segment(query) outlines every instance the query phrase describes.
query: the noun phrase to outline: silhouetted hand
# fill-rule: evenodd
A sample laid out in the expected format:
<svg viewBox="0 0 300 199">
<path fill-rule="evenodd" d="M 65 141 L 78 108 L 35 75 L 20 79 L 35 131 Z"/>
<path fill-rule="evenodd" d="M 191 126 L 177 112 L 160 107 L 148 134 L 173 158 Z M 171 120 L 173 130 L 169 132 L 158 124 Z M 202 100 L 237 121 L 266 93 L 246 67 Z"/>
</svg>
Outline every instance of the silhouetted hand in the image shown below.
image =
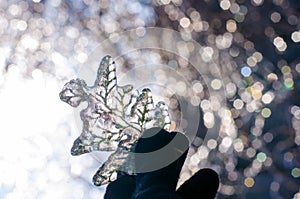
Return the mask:
<svg viewBox="0 0 300 199">
<path fill-rule="evenodd" d="M 171 133 L 159 128 L 152 128 L 143 132 L 143 136 L 137 142 L 134 152 L 137 154 L 145 154 L 157 151 L 163 148 L 164 150 L 161 155 L 156 155 L 151 158 L 146 159 L 140 158 L 135 160 L 135 167 L 138 172 L 136 176 L 123 175 L 119 175 L 117 180 L 108 185 L 104 198 L 107 199 L 210 199 L 214 198 L 217 192 L 219 184 L 219 179 L 217 173 L 210 169 L 202 169 L 194 175 L 176 190 L 176 187 L 181 169 L 186 158 L 189 146 L 188 140 L 183 134 L 176 132 L 171 132 Z M 167 160 L 173 160 L 169 165 L 159 168 Z M 147 171 L 145 172 L 139 172 L 140 171 Z"/>
</svg>

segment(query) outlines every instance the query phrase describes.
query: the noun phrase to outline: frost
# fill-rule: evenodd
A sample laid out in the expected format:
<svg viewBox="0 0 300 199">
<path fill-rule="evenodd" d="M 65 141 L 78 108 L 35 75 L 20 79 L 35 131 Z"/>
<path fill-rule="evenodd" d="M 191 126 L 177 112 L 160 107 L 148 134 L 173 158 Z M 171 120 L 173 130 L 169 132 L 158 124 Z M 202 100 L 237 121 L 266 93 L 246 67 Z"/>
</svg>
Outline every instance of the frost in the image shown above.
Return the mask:
<svg viewBox="0 0 300 199">
<path fill-rule="evenodd" d="M 121 171 L 130 174 L 134 173 L 134 169 L 132 165 L 132 157 L 129 155 L 142 132 L 146 129 L 153 127 L 161 127 L 169 131 L 171 122 L 167 105 L 163 102 L 159 102 L 154 104 L 150 88 L 145 88 L 141 91 L 134 90 L 132 85 L 119 86 L 117 83 L 116 70 L 116 66 L 111 56 L 105 56 L 102 60 L 98 69 L 97 76 L 93 86 L 88 86 L 84 80 L 80 79 L 72 80 L 66 83 L 59 95 L 61 100 L 67 103 L 73 107 L 78 107 L 80 103 L 86 101 L 89 105 L 79 113 L 83 124 L 82 133 L 74 142 L 70 153 L 75 156 L 94 151 L 114 151 L 108 158 L 107 161 L 103 163 L 94 176 L 93 181 L 96 186 L 105 184 L 115 180 L 117 171 Z"/>
</svg>

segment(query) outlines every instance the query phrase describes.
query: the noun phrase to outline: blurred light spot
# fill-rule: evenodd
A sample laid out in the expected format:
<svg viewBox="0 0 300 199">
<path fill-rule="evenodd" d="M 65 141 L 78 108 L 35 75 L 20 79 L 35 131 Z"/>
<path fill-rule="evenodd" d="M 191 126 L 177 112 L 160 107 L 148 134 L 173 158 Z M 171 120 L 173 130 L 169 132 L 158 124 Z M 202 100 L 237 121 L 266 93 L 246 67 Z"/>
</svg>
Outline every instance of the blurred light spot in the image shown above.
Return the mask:
<svg viewBox="0 0 300 199">
<path fill-rule="evenodd" d="M 178 101 L 175 99 L 170 99 L 170 103 L 169 104 L 170 108 L 175 109 L 177 106 L 178 108 Z"/>
<path fill-rule="evenodd" d="M 261 62 L 263 58 L 262 54 L 259 52 L 255 52 L 255 54 L 254 52 L 252 56 L 256 58 L 255 59 L 258 61 L 256 62 Z"/>
<path fill-rule="evenodd" d="M 282 87 L 282 85 L 280 81 L 274 81 L 272 85 L 272 88 L 276 90 L 280 90 Z"/>
<path fill-rule="evenodd" d="M 160 0 L 161 3 L 165 5 L 169 4 L 171 1 L 172 0 Z"/>
<path fill-rule="evenodd" d="M 209 47 L 204 47 L 202 53 L 201 51 L 201 56 L 204 61 L 207 62 L 211 61 L 211 60 L 213 56 L 214 52 L 213 48 Z"/>
<path fill-rule="evenodd" d="M 295 105 L 291 107 L 290 111 L 293 115 L 297 114 L 295 113 L 300 110 L 300 108 L 297 106 Z"/>
<path fill-rule="evenodd" d="M 89 56 L 85 53 L 82 52 L 78 54 L 77 59 L 79 63 L 85 63 L 87 61 L 88 57 Z"/>
<path fill-rule="evenodd" d="M 239 49 L 235 48 L 230 48 L 229 53 L 232 57 L 237 57 L 238 56 L 240 52 L 239 53 Z"/>
<path fill-rule="evenodd" d="M 220 189 L 220 192 L 225 195 L 233 195 L 235 192 L 235 188 L 233 186 L 227 185 L 222 185 Z"/>
<path fill-rule="evenodd" d="M 231 4 L 229 0 L 221 0 L 220 3 L 220 7 L 224 10 L 228 10 L 230 8 Z"/>
<path fill-rule="evenodd" d="M 180 6 L 182 4 L 182 0 L 172 0 L 172 1 L 175 5 Z"/>
<path fill-rule="evenodd" d="M 256 150 L 253 148 L 248 148 L 246 151 L 246 155 L 250 158 L 254 157 L 256 153 Z"/>
<path fill-rule="evenodd" d="M 254 139 L 251 143 L 254 148 L 257 149 L 261 148 L 262 144 L 262 141 L 261 140 L 256 138 L 257 139 Z"/>
<path fill-rule="evenodd" d="M 295 168 L 291 171 L 291 175 L 295 178 L 299 178 L 300 176 L 300 169 L 299 168 Z"/>
<path fill-rule="evenodd" d="M 259 6 L 263 4 L 264 0 L 251 0 L 251 3 L 256 6 Z"/>
<path fill-rule="evenodd" d="M 234 14 L 238 13 L 240 10 L 240 6 L 236 3 L 232 3 L 230 7 L 230 11 Z"/>
<path fill-rule="evenodd" d="M 267 157 L 265 153 L 261 152 L 259 153 L 258 153 L 256 158 L 259 162 L 263 163 L 266 159 Z"/>
<path fill-rule="evenodd" d="M 298 136 L 295 136 L 294 142 L 298 145 L 300 145 L 300 135 L 296 135 Z"/>
<path fill-rule="evenodd" d="M 198 155 L 197 154 L 196 152 L 195 154 L 191 156 L 190 163 L 194 165 L 197 165 L 200 161 L 200 159 Z"/>
<path fill-rule="evenodd" d="M 297 25 L 298 21 L 298 18 L 294 15 L 292 15 L 288 17 L 288 23 L 291 25 Z"/>
<path fill-rule="evenodd" d="M 245 15 L 241 13 L 237 13 L 236 15 L 235 13 L 234 19 L 239 23 L 243 22 L 245 19 Z"/>
<path fill-rule="evenodd" d="M 249 188 L 253 187 L 255 183 L 254 179 L 250 177 L 249 177 L 245 179 L 244 182 L 245 186 Z"/>
<path fill-rule="evenodd" d="M 217 146 L 217 141 L 213 139 L 209 139 L 211 140 L 208 140 L 207 145 L 209 149 L 215 149 Z"/>
<path fill-rule="evenodd" d="M 274 98 L 276 96 L 271 92 L 270 91 L 266 93 L 262 96 L 262 102 L 265 104 L 270 104 Z"/>
<path fill-rule="evenodd" d="M 196 32 L 200 32 L 204 29 L 203 28 L 202 22 L 198 21 L 197 21 L 193 23 L 193 28 Z"/>
<path fill-rule="evenodd" d="M 184 94 L 186 90 L 186 86 L 185 82 L 181 81 L 180 81 L 176 83 L 176 89 L 180 94 Z"/>
<path fill-rule="evenodd" d="M 192 11 L 190 15 L 190 16 L 193 21 L 197 21 L 200 20 L 201 17 L 198 11 Z"/>
<path fill-rule="evenodd" d="M 293 198 L 294 199 L 300 199 L 300 192 L 299 192 L 295 194 Z"/>
<path fill-rule="evenodd" d="M 247 103 L 251 102 L 251 95 L 247 92 L 243 92 L 241 95 L 241 99 L 245 102 Z"/>
<path fill-rule="evenodd" d="M 265 118 L 269 118 L 271 114 L 271 110 L 268 108 L 264 108 L 263 110 L 262 108 L 261 115 Z"/>
<path fill-rule="evenodd" d="M 211 86 L 214 90 L 218 90 L 222 87 L 222 83 L 221 80 L 217 79 L 214 79 L 213 81 L 212 79 Z"/>
<path fill-rule="evenodd" d="M 173 132 L 171 131 L 175 131 L 176 127 L 176 122 L 175 121 L 171 121 L 170 131 Z"/>
<path fill-rule="evenodd" d="M 204 118 L 204 123 L 207 128 L 212 128 L 214 125 L 214 115 L 212 113 L 208 112 L 206 112 L 205 114 L 204 112 L 203 120 Z"/>
<path fill-rule="evenodd" d="M 286 78 L 285 80 L 284 78 L 284 83 L 285 87 L 289 90 L 292 90 L 294 86 L 294 82 L 292 78 Z"/>
<path fill-rule="evenodd" d="M 61 3 L 61 0 L 53 0 L 51 2 L 50 0 L 50 4 L 54 7 L 58 7 Z"/>
<path fill-rule="evenodd" d="M 273 161 L 270 157 L 267 157 L 267 158 L 264 163 L 264 166 L 269 167 L 272 165 Z"/>
<path fill-rule="evenodd" d="M 78 37 L 79 33 L 78 29 L 77 29 L 73 27 L 67 27 L 65 31 L 66 36 L 72 39 L 74 39 Z"/>
<path fill-rule="evenodd" d="M 61 66 L 63 65 L 61 64 L 64 64 L 66 60 L 64 56 L 57 52 L 53 52 L 51 55 L 51 59 L 54 63 L 55 64 Z"/>
<path fill-rule="evenodd" d="M 268 26 L 269 27 L 265 28 L 264 32 L 266 36 L 271 37 L 273 37 L 275 33 L 274 29 L 272 27 Z"/>
<path fill-rule="evenodd" d="M 249 77 L 250 76 L 252 72 L 250 68 L 246 66 L 244 66 L 241 70 L 241 74 L 245 77 Z"/>
<path fill-rule="evenodd" d="M 146 31 L 144 27 L 138 27 L 136 30 L 136 32 L 137 36 L 142 37 L 145 35 Z"/>
<path fill-rule="evenodd" d="M 276 74 L 272 73 L 270 73 L 270 75 L 269 73 L 267 77 L 268 81 L 274 81 L 278 80 L 278 78 Z"/>
<path fill-rule="evenodd" d="M 262 133 L 262 132 L 261 128 L 260 128 L 256 126 L 255 127 L 251 129 L 251 133 L 256 136 L 260 136 Z"/>
<path fill-rule="evenodd" d="M 209 150 L 206 148 L 208 147 L 206 147 L 202 145 L 202 146 L 199 147 L 197 151 L 197 154 L 200 159 L 206 159 L 209 153 Z"/>
<path fill-rule="evenodd" d="M 248 112 L 255 112 L 253 111 L 257 110 L 257 106 L 255 102 L 255 100 L 251 101 L 251 102 L 246 104 L 246 108 Z"/>
<path fill-rule="evenodd" d="M 284 160 L 288 162 L 291 162 L 292 161 L 294 156 L 293 155 L 291 152 L 286 152 L 284 155 Z"/>
<path fill-rule="evenodd" d="M 216 37 L 216 44 L 218 48 L 219 49 L 225 49 L 229 48 L 232 44 L 233 37 L 231 33 L 225 33 L 224 35 L 220 35 Z"/>
<path fill-rule="evenodd" d="M 228 137 L 226 137 L 223 139 L 221 144 L 226 148 L 229 148 L 232 144 L 232 139 L 231 138 L 227 136 Z"/>
<path fill-rule="evenodd" d="M 13 4 L 9 6 L 8 11 L 11 15 L 16 16 L 20 15 L 22 11 L 20 7 L 21 6 L 15 5 L 17 4 Z"/>
<path fill-rule="evenodd" d="M 228 83 L 226 86 L 226 90 L 228 97 L 230 97 L 234 95 L 235 95 L 235 94 L 237 90 L 236 85 L 233 83 Z"/>
<path fill-rule="evenodd" d="M 281 72 L 284 74 L 289 74 L 291 72 L 291 68 L 288 66 L 286 65 L 281 68 Z"/>
<path fill-rule="evenodd" d="M 19 20 L 17 24 L 17 28 L 21 31 L 23 31 L 27 29 L 27 25 L 26 21 L 22 20 Z"/>
<path fill-rule="evenodd" d="M 300 109 L 296 110 L 293 114 L 296 119 L 300 120 L 300 110 L 298 110 Z"/>
<path fill-rule="evenodd" d="M 274 44 L 278 51 L 282 52 L 286 50 L 287 46 L 286 42 L 282 39 L 284 38 L 277 36 L 279 37 L 277 37 L 273 40 L 273 44 Z"/>
<path fill-rule="evenodd" d="M 140 12 L 142 8 L 141 5 L 138 1 L 136 2 L 132 2 L 129 4 L 127 4 L 127 9 L 128 13 L 133 14 L 141 13 Z"/>
<path fill-rule="evenodd" d="M 263 84 L 261 82 L 257 82 L 253 84 L 250 89 L 251 90 L 251 94 L 254 99 L 257 100 L 261 98 L 262 96 L 262 91 L 264 88 Z"/>
<path fill-rule="evenodd" d="M 244 150 L 244 146 L 242 140 L 240 139 L 236 139 L 234 142 L 234 149 L 238 152 L 242 152 Z"/>
<path fill-rule="evenodd" d="M 297 72 L 300 73 L 300 63 L 295 66 L 297 67 L 295 67 Z"/>
<path fill-rule="evenodd" d="M 193 87 L 192 87 L 195 93 L 201 93 L 203 91 L 203 87 L 201 83 L 199 82 L 197 82 L 193 84 Z"/>
<path fill-rule="evenodd" d="M 258 116 L 257 115 L 255 122 L 255 128 L 260 128 L 260 129 L 264 127 L 264 119 Z"/>
<path fill-rule="evenodd" d="M 230 173 L 229 171 L 228 177 L 230 181 L 236 181 L 238 177 L 238 176 L 237 172 L 235 172 L 231 171 Z"/>
<path fill-rule="evenodd" d="M 300 31 L 296 31 L 291 34 L 291 38 L 294 42 L 298 43 L 296 42 L 300 42 Z"/>
<path fill-rule="evenodd" d="M 253 56 L 251 56 L 247 58 L 247 61 L 246 61 L 248 65 L 252 67 L 256 66 L 257 62 L 256 58 Z"/>
<path fill-rule="evenodd" d="M 226 27 L 227 31 L 231 32 L 235 32 L 237 29 L 237 25 L 235 21 L 233 20 L 228 20 L 226 23 Z"/>
<path fill-rule="evenodd" d="M 240 99 L 236 99 L 233 104 L 234 107 L 239 110 L 243 108 L 244 104 L 242 100 Z"/>
<path fill-rule="evenodd" d="M 262 166 L 262 162 L 261 162 L 256 159 L 252 162 L 252 169 L 257 170 L 257 171 L 261 170 Z"/>
<path fill-rule="evenodd" d="M 281 19 L 281 17 L 280 13 L 276 12 L 273 12 L 271 15 L 271 19 L 274 23 L 278 23 Z"/>
<path fill-rule="evenodd" d="M 280 184 L 277 182 L 272 182 L 270 186 L 270 189 L 274 192 L 278 192 L 279 188 L 280 188 Z"/>
<path fill-rule="evenodd" d="M 246 15 L 248 13 L 248 9 L 247 6 L 243 5 L 240 5 L 240 12 L 241 14 Z"/>
<path fill-rule="evenodd" d="M 192 96 L 190 102 L 191 100 L 191 104 L 194 106 L 198 106 L 200 104 L 201 100 L 198 96 Z"/>
<path fill-rule="evenodd" d="M 180 25 L 184 28 L 185 28 L 189 27 L 190 23 L 190 20 L 188 18 L 184 17 L 181 19 L 180 20 Z"/>
<path fill-rule="evenodd" d="M 226 165 L 225 167 L 228 172 L 229 170 L 229 172 L 234 170 L 235 166 L 235 164 L 233 162 L 229 161 Z"/>
<path fill-rule="evenodd" d="M 268 132 L 269 133 L 265 133 L 263 137 L 266 142 L 269 143 L 273 140 L 273 135 L 272 134 Z"/>
<path fill-rule="evenodd" d="M 22 46 L 26 49 L 29 49 L 33 51 L 37 49 L 39 44 L 38 41 L 31 36 L 27 34 L 25 36 L 24 34 L 21 40 L 21 42 Z"/>
<path fill-rule="evenodd" d="M 203 110 L 204 111 L 210 110 L 211 109 L 211 105 L 210 101 L 209 101 L 205 99 L 201 101 L 201 107 Z"/>
</svg>

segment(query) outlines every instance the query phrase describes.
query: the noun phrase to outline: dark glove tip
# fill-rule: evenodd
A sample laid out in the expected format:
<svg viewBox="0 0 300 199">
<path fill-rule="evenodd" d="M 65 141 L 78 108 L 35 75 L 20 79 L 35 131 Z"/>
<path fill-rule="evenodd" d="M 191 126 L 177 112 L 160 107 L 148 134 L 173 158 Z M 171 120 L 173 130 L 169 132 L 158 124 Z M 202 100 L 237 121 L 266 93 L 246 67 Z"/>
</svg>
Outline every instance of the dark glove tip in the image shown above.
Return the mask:
<svg viewBox="0 0 300 199">
<path fill-rule="evenodd" d="M 177 140 L 180 140 L 180 145 L 182 146 L 186 146 L 183 148 L 187 149 L 189 147 L 189 143 L 188 140 L 185 135 L 182 134 L 177 132 L 169 132 L 163 129 L 158 127 L 156 127 L 149 129 L 145 130 L 142 136 L 137 143 L 135 148 L 135 152 L 138 153 L 146 153 L 155 151 L 159 149 L 160 149 L 168 144 L 177 136 Z"/>
<path fill-rule="evenodd" d="M 119 178 L 115 181 L 110 183 L 107 187 L 104 199 L 131 199 L 133 193 L 135 188 L 135 177 L 126 175 Z"/>
<path fill-rule="evenodd" d="M 194 199 L 199 198 L 200 195 L 202 197 L 200 198 L 209 199 L 213 199 L 215 196 L 217 192 L 219 185 L 219 177 L 217 173 L 213 170 L 208 168 L 204 168 L 206 169 L 202 169 L 199 171 L 183 184 L 177 191 L 177 193 L 183 197 L 185 199 Z"/>
</svg>

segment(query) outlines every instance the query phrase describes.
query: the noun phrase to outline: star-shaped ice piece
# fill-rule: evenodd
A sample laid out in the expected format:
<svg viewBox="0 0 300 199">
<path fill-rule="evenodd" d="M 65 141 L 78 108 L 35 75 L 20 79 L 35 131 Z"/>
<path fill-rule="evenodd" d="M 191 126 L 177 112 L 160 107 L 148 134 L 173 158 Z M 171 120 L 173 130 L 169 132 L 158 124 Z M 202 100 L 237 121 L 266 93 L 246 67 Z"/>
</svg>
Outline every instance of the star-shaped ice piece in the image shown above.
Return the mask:
<svg viewBox="0 0 300 199">
<path fill-rule="evenodd" d="M 119 86 L 117 83 L 116 70 L 116 66 L 111 56 L 105 56 L 102 60 L 98 69 L 97 76 L 93 86 L 88 86 L 84 80 L 80 79 L 72 80 L 66 83 L 59 95 L 61 100 L 74 107 L 78 107 L 81 102 L 87 102 L 88 106 L 79 113 L 83 124 L 81 135 L 75 140 L 71 150 L 71 155 L 79 155 L 95 151 L 113 151 L 105 163 L 104 162 L 93 177 L 94 184 L 99 186 L 115 180 L 117 172 L 121 170 L 129 174 L 135 173 L 128 156 L 137 140 L 138 140 L 144 130 L 153 127 L 161 127 L 169 131 L 171 122 L 167 105 L 163 102 L 159 102 L 155 105 L 153 101 L 151 90 L 145 87 L 141 92 L 134 90 L 132 85 Z"/>
</svg>

